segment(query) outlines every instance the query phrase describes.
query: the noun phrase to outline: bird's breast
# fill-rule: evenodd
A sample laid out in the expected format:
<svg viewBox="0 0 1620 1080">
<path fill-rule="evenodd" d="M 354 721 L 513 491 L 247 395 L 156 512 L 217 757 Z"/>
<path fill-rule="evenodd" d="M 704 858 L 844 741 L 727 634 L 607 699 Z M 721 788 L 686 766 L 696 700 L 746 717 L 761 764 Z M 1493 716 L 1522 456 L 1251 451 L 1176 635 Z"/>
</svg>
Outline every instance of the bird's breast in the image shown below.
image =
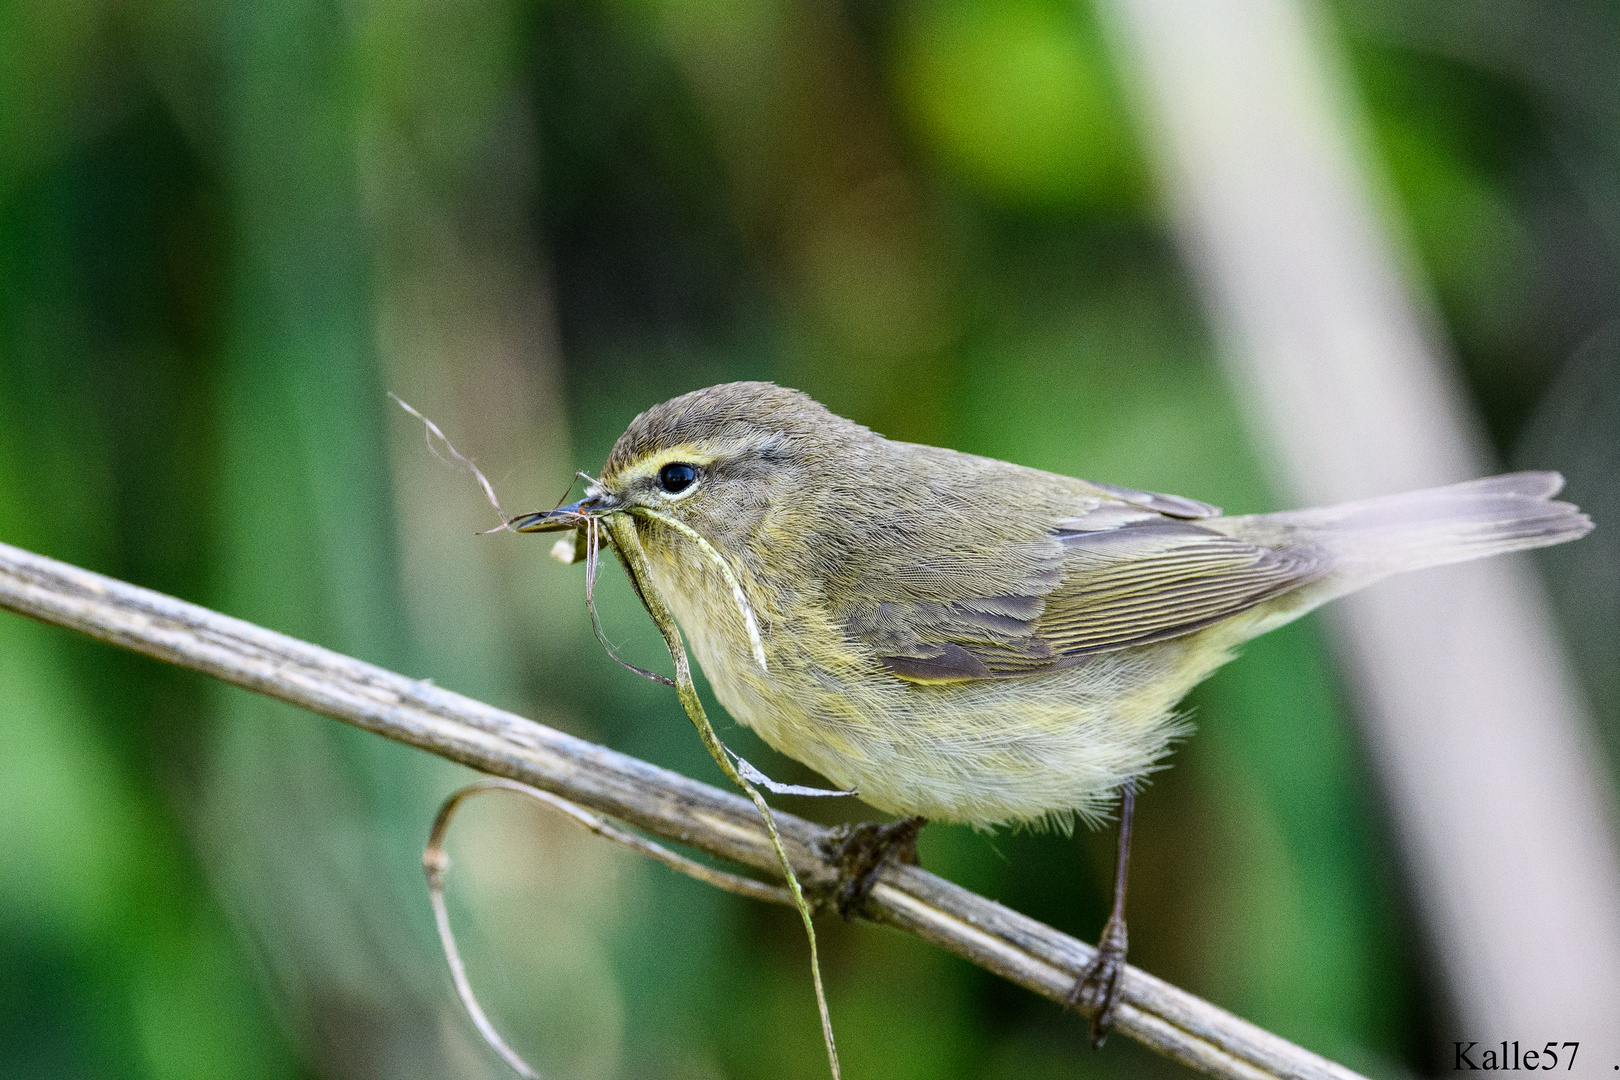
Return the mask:
<svg viewBox="0 0 1620 1080">
<path fill-rule="evenodd" d="M 756 602 L 767 663 L 763 670 L 752 654 L 743 619 L 719 576 L 691 566 L 655 563 L 655 583 L 683 629 L 694 657 L 724 708 L 777 750 L 815 769 L 839 787 L 855 788 L 864 801 L 886 812 L 987 825 L 1097 813 L 1120 783 L 1151 768 L 1180 730 L 1172 711 L 1179 697 L 1221 659 L 1192 647 L 1197 636 L 1099 655 L 1076 667 L 1040 674 L 929 686 L 898 679 L 842 631 L 823 605 L 799 602 L 783 609 L 767 594 Z M 745 578 L 745 591 L 756 592 L 759 584 Z"/>
</svg>

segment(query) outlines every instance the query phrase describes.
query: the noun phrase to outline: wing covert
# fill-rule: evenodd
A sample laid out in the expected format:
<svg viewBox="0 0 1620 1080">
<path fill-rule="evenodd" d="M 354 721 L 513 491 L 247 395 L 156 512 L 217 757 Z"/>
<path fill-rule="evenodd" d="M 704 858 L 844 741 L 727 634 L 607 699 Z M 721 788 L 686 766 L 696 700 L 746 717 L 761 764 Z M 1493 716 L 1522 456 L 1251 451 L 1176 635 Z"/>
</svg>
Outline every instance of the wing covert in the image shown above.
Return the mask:
<svg viewBox="0 0 1620 1080">
<path fill-rule="evenodd" d="M 941 588 L 941 599 L 859 603 L 843 619 L 847 630 L 870 646 L 892 673 L 911 682 L 934 683 L 1017 676 L 1071 665 L 1094 653 L 1169 639 L 1204 627 L 1313 580 L 1323 572 L 1323 560 L 1311 551 L 1270 549 L 1199 527 L 1194 517 L 1213 517 L 1219 510 L 1187 499 L 1171 503 L 1179 513 L 1161 512 L 1151 502 L 1169 495 L 1123 501 L 1105 499 L 1053 524 L 1053 571 L 1028 576 L 1023 587 L 998 596 L 965 597 Z"/>
<path fill-rule="evenodd" d="M 1302 548 L 1279 552 L 1178 521 L 1137 523 L 1112 531 L 1059 534 L 1066 550 L 1064 580 L 1046 599 L 1045 609 L 1033 628 L 1061 656 L 1072 657 L 1163 640 L 1195 631 L 1311 581 L 1323 571 L 1322 558 Z"/>
</svg>

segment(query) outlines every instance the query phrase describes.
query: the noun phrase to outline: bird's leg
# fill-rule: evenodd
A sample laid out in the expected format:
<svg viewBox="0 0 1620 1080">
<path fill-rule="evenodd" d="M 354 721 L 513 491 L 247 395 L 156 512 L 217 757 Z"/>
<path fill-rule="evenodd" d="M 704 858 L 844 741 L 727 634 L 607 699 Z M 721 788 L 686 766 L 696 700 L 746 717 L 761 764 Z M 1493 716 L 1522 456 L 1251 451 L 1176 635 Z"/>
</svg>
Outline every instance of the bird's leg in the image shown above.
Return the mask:
<svg viewBox="0 0 1620 1080">
<path fill-rule="evenodd" d="M 1119 995 L 1119 982 L 1125 968 L 1128 941 L 1125 914 L 1126 893 L 1135 789 L 1134 780 L 1123 785 L 1117 861 L 1112 912 L 1103 929 L 1094 959 L 1077 979 L 1068 1001 L 1069 1006 L 1089 1014 L 1091 1018 L 1091 1039 L 1094 1049 L 1102 1046 L 1110 1029 Z"/>
<path fill-rule="evenodd" d="M 833 894 L 834 905 L 847 921 L 860 913 L 884 867 L 895 861 L 918 865 L 917 837 L 927 819 L 918 816 L 881 824 L 870 822 L 847 824 L 836 829 L 826 844 L 826 856 L 839 867 L 839 878 Z"/>
</svg>

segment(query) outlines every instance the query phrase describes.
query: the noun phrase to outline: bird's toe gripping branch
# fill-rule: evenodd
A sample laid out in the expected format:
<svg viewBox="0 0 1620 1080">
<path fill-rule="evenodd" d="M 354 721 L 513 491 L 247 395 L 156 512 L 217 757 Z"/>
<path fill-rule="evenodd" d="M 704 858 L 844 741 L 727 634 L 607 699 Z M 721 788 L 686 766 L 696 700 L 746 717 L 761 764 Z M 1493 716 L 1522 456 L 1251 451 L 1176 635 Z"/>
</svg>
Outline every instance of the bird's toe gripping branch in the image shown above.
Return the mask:
<svg viewBox="0 0 1620 1080">
<path fill-rule="evenodd" d="M 830 895 L 834 905 L 847 921 L 861 913 L 879 876 L 887 865 L 895 861 L 918 866 L 917 839 L 926 818 L 910 817 L 887 823 L 864 822 L 844 825 L 833 832 L 824 849 L 825 856 L 839 868 L 839 878 Z"/>
</svg>

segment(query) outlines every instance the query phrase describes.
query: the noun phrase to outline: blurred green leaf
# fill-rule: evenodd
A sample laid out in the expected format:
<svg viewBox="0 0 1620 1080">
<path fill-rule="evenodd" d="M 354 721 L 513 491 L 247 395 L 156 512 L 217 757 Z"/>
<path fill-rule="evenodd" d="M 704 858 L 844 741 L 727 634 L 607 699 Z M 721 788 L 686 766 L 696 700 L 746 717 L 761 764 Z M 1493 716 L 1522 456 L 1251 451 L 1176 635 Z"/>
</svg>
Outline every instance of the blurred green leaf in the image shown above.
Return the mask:
<svg viewBox="0 0 1620 1080">
<path fill-rule="evenodd" d="M 1057 209 L 1091 206 L 1139 209 L 1145 193 L 1145 175 L 1130 123 L 1088 6 L 1056 0 L 916 0 L 902 18 L 894 68 L 898 93 L 923 142 L 954 172 L 993 200 L 1024 208 Z"/>
</svg>

